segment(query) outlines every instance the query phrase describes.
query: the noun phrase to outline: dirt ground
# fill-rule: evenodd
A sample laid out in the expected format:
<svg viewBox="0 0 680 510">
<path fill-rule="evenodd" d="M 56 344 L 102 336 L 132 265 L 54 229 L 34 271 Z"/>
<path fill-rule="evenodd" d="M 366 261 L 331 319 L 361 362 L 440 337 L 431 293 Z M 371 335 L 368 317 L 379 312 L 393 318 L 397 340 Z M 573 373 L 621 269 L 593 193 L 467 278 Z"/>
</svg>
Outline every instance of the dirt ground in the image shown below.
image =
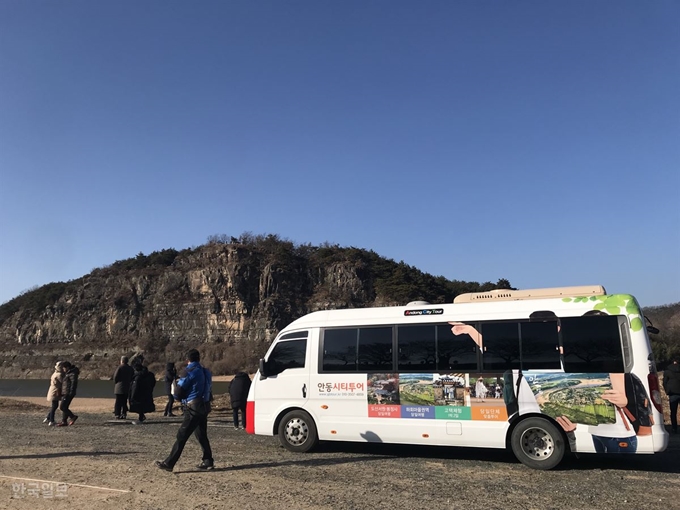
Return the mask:
<svg viewBox="0 0 680 510">
<path fill-rule="evenodd" d="M 548 472 L 532 471 L 516 461 L 511 454 L 498 450 L 333 443 L 322 444 L 316 452 L 295 455 L 280 447 L 276 438 L 249 435 L 232 427 L 231 414 L 221 400 L 210 419 L 209 432 L 217 469 L 204 473 L 195 468 L 200 460 L 200 449 L 194 438 L 189 442 L 173 474 L 158 470 L 152 463 L 167 456 L 179 426 L 180 418 L 164 418 L 155 412 L 143 426 L 111 421 L 113 399 L 75 399 L 71 407 L 80 417 L 73 427 L 51 428 L 41 424 L 47 408 L 45 400 L 0 399 L 0 508 L 17 509 L 50 508 L 91 509 L 110 508 L 139 510 L 169 508 L 194 509 L 373 509 L 410 510 L 414 508 L 443 509 L 624 509 L 654 508 L 680 509 L 680 435 L 672 435 L 668 451 L 654 455 L 568 458 L 557 470 Z"/>
</svg>

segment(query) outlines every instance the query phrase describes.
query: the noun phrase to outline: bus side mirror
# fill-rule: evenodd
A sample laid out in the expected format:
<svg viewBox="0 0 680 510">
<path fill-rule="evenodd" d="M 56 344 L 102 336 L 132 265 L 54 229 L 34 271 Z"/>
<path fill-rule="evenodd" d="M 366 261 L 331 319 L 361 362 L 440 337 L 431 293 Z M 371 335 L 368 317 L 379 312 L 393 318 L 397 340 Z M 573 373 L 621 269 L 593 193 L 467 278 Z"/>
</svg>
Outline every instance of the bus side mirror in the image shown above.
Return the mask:
<svg viewBox="0 0 680 510">
<path fill-rule="evenodd" d="M 266 363 L 264 359 L 260 359 L 259 362 L 259 366 L 260 380 L 265 379 L 269 376 L 268 375 L 266 371 Z"/>
</svg>

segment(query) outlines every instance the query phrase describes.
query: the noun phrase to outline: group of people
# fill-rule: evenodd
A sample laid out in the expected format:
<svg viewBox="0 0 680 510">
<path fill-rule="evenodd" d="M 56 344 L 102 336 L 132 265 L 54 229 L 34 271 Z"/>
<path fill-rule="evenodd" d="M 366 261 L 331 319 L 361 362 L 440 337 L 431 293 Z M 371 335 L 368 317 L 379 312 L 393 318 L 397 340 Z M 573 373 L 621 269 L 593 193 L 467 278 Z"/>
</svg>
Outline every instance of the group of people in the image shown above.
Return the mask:
<svg viewBox="0 0 680 510">
<path fill-rule="evenodd" d="M 127 419 L 127 412 L 138 413 L 138 423 L 143 423 L 146 419 L 146 413 L 155 412 L 155 407 L 153 396 L 156 380 L 155 375 L 144 366 L 142 357 L 136 358 L 130 367 L 128 356 L 122 356 L 120 364 L 113 375 L 115 400 L 114 409 L 114 416 L 118 419 Z"/>
<path fill-rule="evenodd" d="M 474 389 L 475 391 L 475 397 L 482 400 L 486 398 L 494 398 L 498 399 L 502 398 L 503 394 L 503 384 L 498 380 L 494 383 L 487 387 L 484 381 L 483 377 L 480 376 L 476 382 Z"/>
<path fill-rule="evenodd" d="M 67 361 L 58 361 L 55 365 L 54 372 L 51 376 L 49 389 L 47 395 L 47 401 L 51 404 L 49 412 L 43 422 L 49 426 L 56 426 L 61 427 L 74 425 L 78 417 L 70 409 L 70 405 L 76 394 L 78 383 L 79 369 Z M 62 417 L 61 421 L 57 422 L 55 416 L 57 409 L 61 409 Z"/>
<path fill-rule="evenodd" d="M 179 379 L 174 363 L 167 363 L 164 379 L 168 401 L 165 408 L 164 416 L 175 416 L 172 412 L 175 398 L 180 399 L 184 410 L 184 417 L 169 455 L 162 461 L 156 461 L 155 465 L 160 469 L 171 472 L 180 457 L 189 438 L 194 433 L 202 449 L 202 461 L 197 467 L 202 470 L 214 470 L 214 461 L 207 433 L 207 419 L 211 409 L 212 393 L 212 373 L 200 364 L 200 352 L 193 348 L 186 353 L 186 368 L 185 375 Z M 146 418 L 145 414 L 155 411 L 153 392 L 156 382 L 155 375 L 144 366 L 142 357 L 135 358 L 131 367 L 128 356 L 122 356 L 119 365 L 114 374 L 114 392 L 115 396 L 114 413 L 117 419 L 126 419 L 128 411 L 139 415 L 138 423 L 143 423 Z M 44 422 L 51 426 L 66 426 L 73 425 L 79 417 L 68 408 L 77 391 L 79 369 L 67 361 L 58 361 L 51 379 L 47 399 L 51 404 L 50 410 Z M 246 427 L 246 402 L 251 383 L 248 373 L 240 372 L 235 375 L 230 388 L 230 398 L 233 410 L 234 429 L 242 429 Z M 58 407 L 62 412 L 62 419 L 59 423 L 55 421 L 55 414 Z"/>
<path fill-rule="evenodd" d="M 193 433 L 202 449 L 202 461 L 197 467 L 202 470 L 214 470 L 214 462 L 211 448 L 207 433 L 207 419 L 211 409 L 212 393 L 212 373 L 200 364 L 200 354 L 198 350 L 192 349 L 186 353 L 186 367 L 184 376 L 179 378 L 174 362 L 167 362 L 164 378 L 165 388 L 168 399 L 163 416 L 175 416 L 172 412 L 175 398 L 181 400 L 184 411 L 183 420 L 178 431 L 175 442 L 169 454 L 164 460 L 154 462 L 158 468 L 167 471 L 172 471 L 180 457 L 187 442 Z M 139 413 L 139 424 L 145 420 L 145 413 L 154 412 L 153 391 L 155 384 L 155 377 L 142 363 L 139 357 L 130 368 L 128 358 L 123 356 L 114 377 L 116 399 L 114 414 L 119 418 L 125 418 L 128 411 Z M 251 383 L 248 373 L 240 372 L 235 376 L 230 387 L 230 397 L 233 409 L 234 429 L 245 428 L 246 424 L 245 406 Z M 242 418 L 239 428 L 239 412 Z M 128 408 L 126 398 L 130 401 Z"/>
</svg>

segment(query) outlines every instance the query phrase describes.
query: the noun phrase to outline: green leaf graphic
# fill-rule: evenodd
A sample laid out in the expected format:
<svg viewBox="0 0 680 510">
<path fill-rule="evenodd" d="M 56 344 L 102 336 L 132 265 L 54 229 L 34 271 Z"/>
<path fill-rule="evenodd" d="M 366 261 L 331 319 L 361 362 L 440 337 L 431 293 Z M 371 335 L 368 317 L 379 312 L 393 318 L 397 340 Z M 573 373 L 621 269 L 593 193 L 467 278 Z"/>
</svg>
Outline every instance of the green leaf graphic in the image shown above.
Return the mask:
<svg viewBox="0 0 680 510">
<path fill-rule="evenodd" d="M 634 331 L 639 331 L 643 328 L 643 323 L 641 319 L 640 318 L 636 318 L 631 321 L 631 329 Z"/>
<path fill-rule="evenodd" d="M 626 302 L 624 296 L 620 295 L 612 295 L 614 296 L 609 296 L 607 300 L 605 302 L 607 306 L 616 306 L 620 307 L 625 306 Z"/>
<path fill-rule="evenodd" d="M 562 301 L 565 302 L 570 302 L 573 300 L 570 298 L 562 298 Z"/>
<path fill-rule="evenodd" d="M 606 312 L 610 314 L 611 315 L 618 315 L 620 311 L 620 307 L 616 306 L 609 306 L 607 303 L 607 306 L 605 308 Z"/>
<path fill-rule="evenodd" d="M 603 303 L 598 303 L 592 308 L 595 310 L 603 310 L 605 308 L 605 304 Z"/>
</svg>

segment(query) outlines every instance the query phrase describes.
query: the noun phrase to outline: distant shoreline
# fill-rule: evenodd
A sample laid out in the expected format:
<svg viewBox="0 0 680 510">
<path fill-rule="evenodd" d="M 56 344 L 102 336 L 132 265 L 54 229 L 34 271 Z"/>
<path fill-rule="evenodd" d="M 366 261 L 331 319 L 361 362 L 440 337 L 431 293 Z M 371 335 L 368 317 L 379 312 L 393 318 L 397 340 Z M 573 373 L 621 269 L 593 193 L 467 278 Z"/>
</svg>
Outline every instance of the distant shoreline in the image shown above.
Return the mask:
<svg viewBox="0 0 680 510">
<path fill-rule="evenodd" d="M 80 398 L 76 396 L 71 407 L 74 410 L 79 410 L 83 412 L 103 412 L 112 410 L 116 398 Z M 0 398 L 20 402 L 24 402 L 49 409 L 49 404 L 45 397 L 10 396 L 4 396 Z"/>
</svg>

